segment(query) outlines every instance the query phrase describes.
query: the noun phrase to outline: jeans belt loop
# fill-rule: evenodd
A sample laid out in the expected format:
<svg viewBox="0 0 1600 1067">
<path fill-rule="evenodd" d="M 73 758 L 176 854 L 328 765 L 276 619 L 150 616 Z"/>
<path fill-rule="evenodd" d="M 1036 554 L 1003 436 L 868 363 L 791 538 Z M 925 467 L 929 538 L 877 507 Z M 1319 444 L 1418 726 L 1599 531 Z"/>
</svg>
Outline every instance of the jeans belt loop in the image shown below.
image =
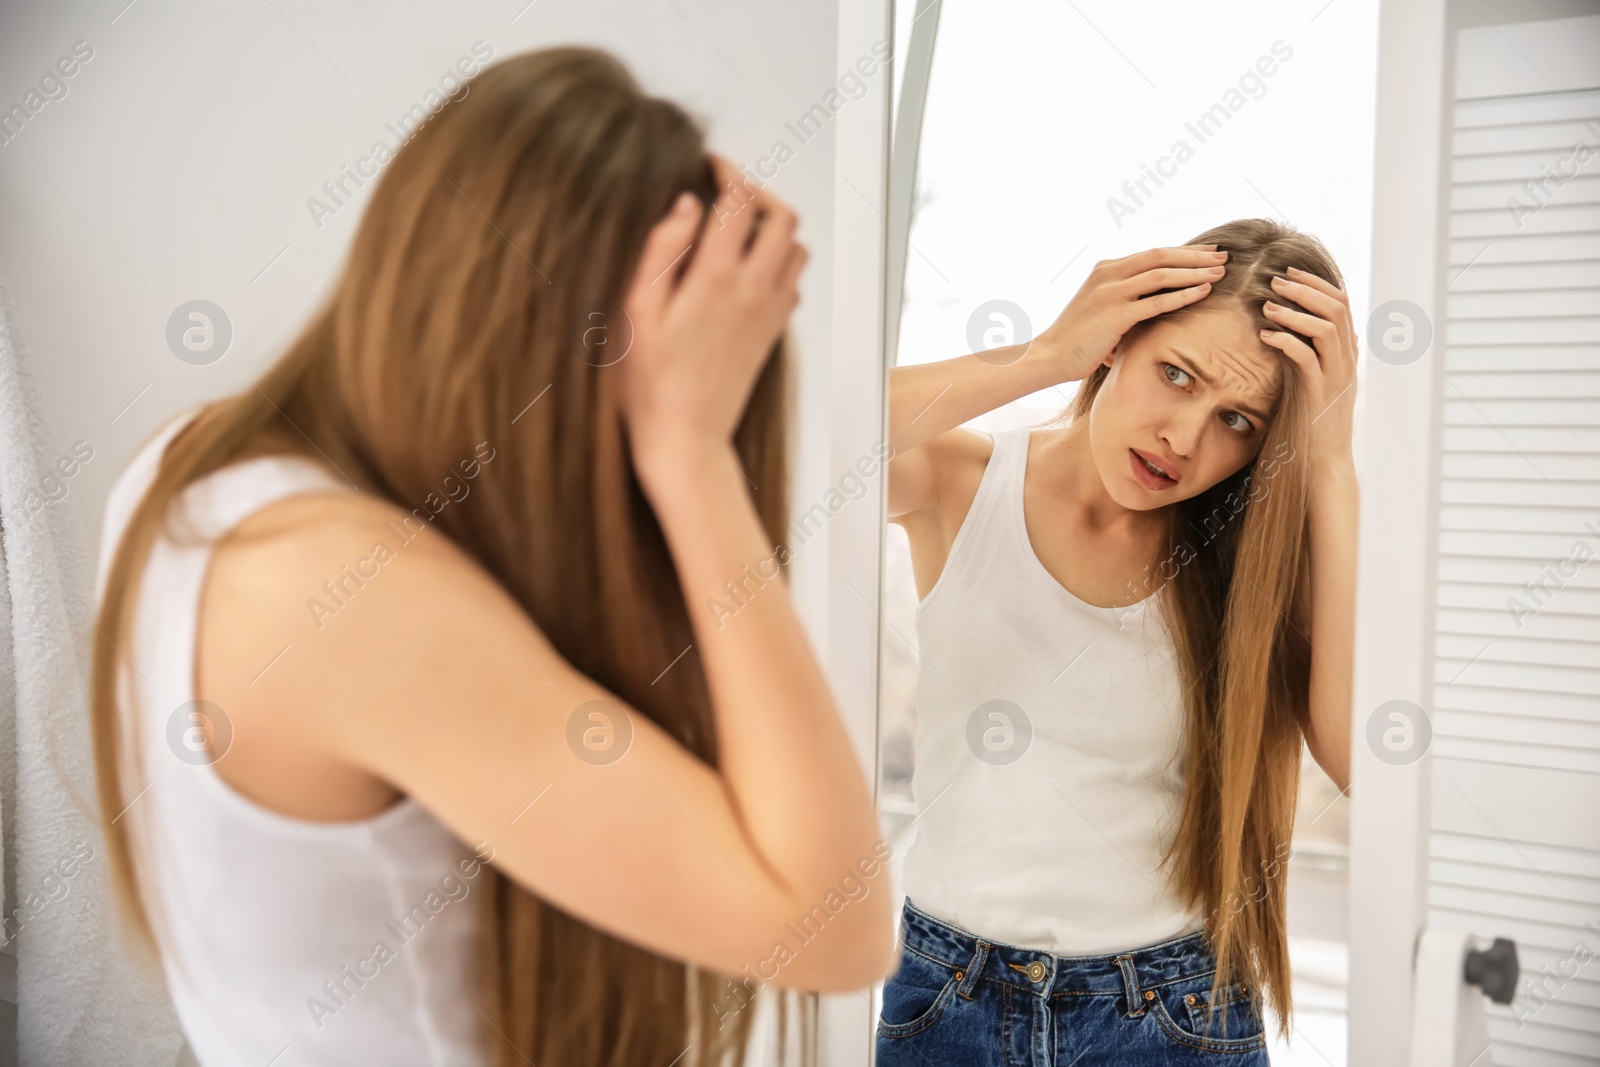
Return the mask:
<svg viewBox="0 0 1600 1067">
<path fill-rule="evenodd" d="M 977 949 L 972 960 L 964 969 L 964 974 L 956 989 L 958 993 L 963 999 L 973 1000 L 972 991 L 985 962 L 990 945 L 981 939 L 977 941 Z"/>
<path fill-rule="evenodd" d="M 1128 1013 L 1130 1017 L 1143 1015 L 1145 1011 L 1144 999 L 1140 991 L 1132 957 L 1127 954 L 1114 957 L 1122 974 Z"/>
</svg>

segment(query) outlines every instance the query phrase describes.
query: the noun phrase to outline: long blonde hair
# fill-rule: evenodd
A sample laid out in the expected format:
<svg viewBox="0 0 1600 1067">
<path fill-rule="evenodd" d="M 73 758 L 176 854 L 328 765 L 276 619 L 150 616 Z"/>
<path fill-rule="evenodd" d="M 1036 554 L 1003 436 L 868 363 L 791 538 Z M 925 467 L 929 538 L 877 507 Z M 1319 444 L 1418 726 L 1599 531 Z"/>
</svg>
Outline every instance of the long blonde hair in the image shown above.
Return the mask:
<svg viewBox="0 0 1600 1067">
<path fill-rule="evenodd" d="M 717 734 L 702 662 L 665 537 L 632 469 L 614 374 L 592 346 L 594 327 L 626 331 L 619 308 L 649 230 L 684 189 L 709 206 L 718 193 L 701 131 L 677 105 L 646 95 L 620 62 L 598 49 L 561 47 L 516 56 L 481 71 L 401 148 L 376 183 L 335 291 L 288 349 L 253 387 L 210 404 L 167 446 L 153 484 L 132 516 L 108 570 L 93 657 L 92 713 L 100 807 L 117 899 L 130 927 L 148 948 L 157 941 L 134 874 L 138 855 L 117 817 L 138 787 L 121 781 L 115 675 L 151 547 L 174 499 L 195 480 L 248 456 L 289 450 L 326 462 L 360 489 L 409 508 L 429 495 L 440 475 L 482 441 L 497 442 L 495 472 L 434 522 L 505 587 L 570 663 L 652 719 L 707 765 L 718 764 Z M 617 939 L 546 903 L 490 868 L 482 943 L 485 1039 L 499 1064 L 625 1065 L 742 1063 L 753 1012 L 721 1017 L 729 981 Z M 776 544 L 787 522 L 785 341 L 779 338 L 734 437 L 763 525 Z M 785 1044 L 790 1002 L 780 999 L 779 1044 Z M 659 671 L 689 645 L 671 673 Z"/>
<path fill-rule="evenodd" d="M 1292 1007 L 1286 919 L 1286 872 L 1296 808 L 1310 673 L 1309 471 L 1304 461 L 1312 418 L 1296 365 L 1284 357 L 1282 393 L 1256 459 L 1200 495 L 1172 504 L 1167 542 L 1154 579 L 1164 582 L 1185 703 L 1186 796 L 1165 860 L 1181 898 L 1205 914 L 1205 930 L 1218 959 L 1212 1002 L 1224 984 L 1251 983 L 1278 1015 L 1281 1033 L 1288 1036 Z M 1222 308 L 1247 316 L 1258 328 L 1283 329 L 1261 312 L 1264 300 L 1305 310 L 1271 288 L 1271 278 L 1292 265 L 1342 287 L 1342 278 L 1329 252 L 1313 238 L 1275 221 L 1243 218 L 1196 236 L 1189 244 L 1215 244 L 1229 255 L 1224 276 L 1204 299 L 1159 317 L 1169 321 Z M 1073 402 L 1051 422 L 1087 417 L 1111 368 L 1101 364 L 1084 382 Z"/>
</svg>

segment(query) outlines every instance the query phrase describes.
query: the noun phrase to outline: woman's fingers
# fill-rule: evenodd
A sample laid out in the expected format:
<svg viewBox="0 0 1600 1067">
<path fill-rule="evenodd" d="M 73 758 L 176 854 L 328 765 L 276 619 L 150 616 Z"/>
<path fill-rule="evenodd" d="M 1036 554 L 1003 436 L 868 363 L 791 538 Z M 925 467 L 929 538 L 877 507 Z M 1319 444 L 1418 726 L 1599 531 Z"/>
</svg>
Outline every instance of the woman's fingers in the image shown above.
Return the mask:
<svg viewBox="0 0 1600 1067">
<path fill-rule="evenodd" d="M 1163 289 L 1188 287 L 1204 283 L 1215 283 L 1223 276 L 1225 268 L 1220 264 L 1201 267 L 1179 268 L 1171 267 L 1154 269 L 1138 275 L 1118 284 L 1127 298 L 1132 299 Z"/>
<path fill-rule="evenodd" d="M 1262 329 L 1259 334 L 1263 342 L 1280 350 L 1295 361 L 1309 381 L 1316 381 L 1321 372 L 1316 351 L 1290 332 Z"/>
<path fill-rule="evenodd" d="M 1317 340 L 1322 340 L 1336 336 L 1337 330 L 1335 324 L 1321 317 L 1304 312 L 1291 309 L 1283 305 L 1268 301 L 1263 304 L 1263 312 L 1270 319 L 1286 328 Z"/>
<path fill-rule="evenodd" d="M 1133 300 L 1128 305 L 1132 314 L 1132 322 L 1139 322 L 1197 301 L 1204 298 L 1210 291 L 1211 287 L 1209 281 L 1188 288 Z"/>
<path fill-rule="evenodd" d="M 778 289 L 788 268 L 798 222 L 798 216 L 791 207 L 764 187 L 750 185 L 731 163 L 721 156 L 711 154 L 719 182 L 726 188 L 731 187 L 735 192 L 722 201 L 733 214 L 719 217 L 718 254 L 732 252 L 759 293 Z"/>
<path fill-rule="evenodd" d="M 743 257 L 747 241 L 757 213 L 753 202 L 755 190 L 748 186 L 738 169 L 722 156 L 712 153 L 710 157 L 720 192 L 712 207 L 712 221 L 702 239 L 702 246 L 696 256 L 696 264 L 704 263 L 704 271 L 697 272 L 695 265 L 691 265 L 690 272 L 714 274 L 731 271 Z"/>
<path fill-rule="evenodd" d="M 1128 278 L 1160 268 L 1199 268 L 1215 266 L 1226 262 L 1229 253 L 1201 247 L 1186 246 L 1180 247 L 1150 249 L 1116 262 L 1118 277 Z"/>
<path fill-rule="evenodd" d="M 798 279 L 809 257 L 808 249 L 803 244 L 795 243 L 790 248 L 778 286 L 778 292 L 791 294 L 791 309 L 798 300 Z"/>
<path fill-rule="evenodd" d="M 1306 313 L 1296 312 L 1270 301 L 1264 304 L 1263 313 L 1275 322 L 1314 339 L 1316 355 L 1323 363 L 1323 369 L 1336 381 L 1353 372 L 1358 347 L 1346 293 L 1325 280 L 1296 268 L 1289 268 L 1287 273 L 1295 277 L 1274 277 L 1272 284 L 1274 291 L 1304 308 Z"/>
<path fill-rule="evenodd" d="M 1286 272 L 1291 281 L 1301 283 L 1322 293 L 1345 307 L 1349 306 L 1348 294 L 1331 283 L 1313 274 L 1294 267 L 1289 267 Z"/>
<path fill-rule="evenodd" d="M 749 271 L 758 291 L 770 291 L 777 288 L 784 280 L 791 253 L 796 244 L 794 237 L 799 218 L 790 207 L 763 188 L 758 192 L 755 206 L 761 214 L 754 242 L 747 258 Z"/>
<path fill-rule="evenodd" d="M 1333 290 L 1334 295 L 1308 283 L 1275 276 L 1272 282 L 1274 290 L 1312 313 L 1335 323 L 1347 311 L 1348 305 L 1341 290 Z"/>
<path fill-rule="evenodd" d="M 626 298 L 628 313 L 635 321 L 652 319 L 657 316 L 671 294 L 675 284 L 669 270 L 681 259 L 692 243 L 703 216 L 703 207 L 693 193 L 684 192 L 665 216 L 655 224 L 648 236 Z"/>
</svg>

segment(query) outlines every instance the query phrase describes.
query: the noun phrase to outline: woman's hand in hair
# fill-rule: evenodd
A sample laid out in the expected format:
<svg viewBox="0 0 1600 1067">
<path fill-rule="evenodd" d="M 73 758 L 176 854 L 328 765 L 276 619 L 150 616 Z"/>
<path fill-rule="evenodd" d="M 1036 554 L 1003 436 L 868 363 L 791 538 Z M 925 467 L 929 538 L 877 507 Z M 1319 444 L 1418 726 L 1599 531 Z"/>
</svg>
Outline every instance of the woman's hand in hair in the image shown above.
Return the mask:
<svg viewBox="0 0 1600 1067">
<path fill-rule="evenodd" d="M 1059 317 L 1035 341 L 1058 366 L 1062 381 L 1081 381 L 1109 357 L 1124 334 L 1137 323 L 1202 299 L 1210 290 L 1210 284 L 1222 277 L 1227 253 L 1215 251 L 1215 246 L 1155 248 L 1125 258 L 1099 262 Z"/>
<path fill-rule="evenodd" d="M 1311 428 L 1310 453 L 1315 466 L 1325 466 L 1330 462 L 1353 465 L 1352 446 L 1356 364 L 1358 347 L 1347 294 L 1326 280 L 1290 266 L 1285 277 L 1273 277 L 1273 289 L 1302 310 L 1266 301 L 1263 310 L 1266 317 L 1284 327 L 1283 331 L 1261 330 L 1262 341 L 1281 351 L 1298 365 L 1314 416 Z M 1309 346 L 1295 334 L 1311 338 L 1315 347 Z"/>
<path fill-rule="evenodd" d="M 712 155 L 721 194 L 707 215 L 691 193 L 653 227 L 625 302 L 635 336 L 629 353 L 618 365 L 622 380 L 622 398 L 636 464 L 680 461 L 712 448 L 731 454 L 729 445 L 756 381 L 798 300 L 797 281 L 809 253 L 794 237 L 798 218 L 793 210 L 765 189 L 752 189 L 732 163 Z M 687 255 L 687 268 L 678 264 Z"/>
</svg>

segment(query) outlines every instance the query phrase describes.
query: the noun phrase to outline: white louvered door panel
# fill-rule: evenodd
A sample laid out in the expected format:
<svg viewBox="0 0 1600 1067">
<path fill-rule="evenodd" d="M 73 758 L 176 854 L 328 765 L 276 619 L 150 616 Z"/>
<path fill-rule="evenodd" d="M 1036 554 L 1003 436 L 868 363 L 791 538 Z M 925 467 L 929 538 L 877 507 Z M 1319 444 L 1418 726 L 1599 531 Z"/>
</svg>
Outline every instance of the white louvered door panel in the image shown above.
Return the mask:
<svg viewBox="0 0 1600 1067">
<path fill-rule="evenodd" d="M 1460 38 L 1449 194 L 1448 287 L 1443 304 L 1444 381 L 1434 688 L 1434 774 L 1430 872 L 1430 924 L 1516 940 L 1524 974 L 1512 1009 L 1491 1008 L 1489 1061 L 1502 1067 L 1567 1067 L 1600 1063 L 1600 46 L 1599 17 L 1463 30 Z"/>
</svg>

